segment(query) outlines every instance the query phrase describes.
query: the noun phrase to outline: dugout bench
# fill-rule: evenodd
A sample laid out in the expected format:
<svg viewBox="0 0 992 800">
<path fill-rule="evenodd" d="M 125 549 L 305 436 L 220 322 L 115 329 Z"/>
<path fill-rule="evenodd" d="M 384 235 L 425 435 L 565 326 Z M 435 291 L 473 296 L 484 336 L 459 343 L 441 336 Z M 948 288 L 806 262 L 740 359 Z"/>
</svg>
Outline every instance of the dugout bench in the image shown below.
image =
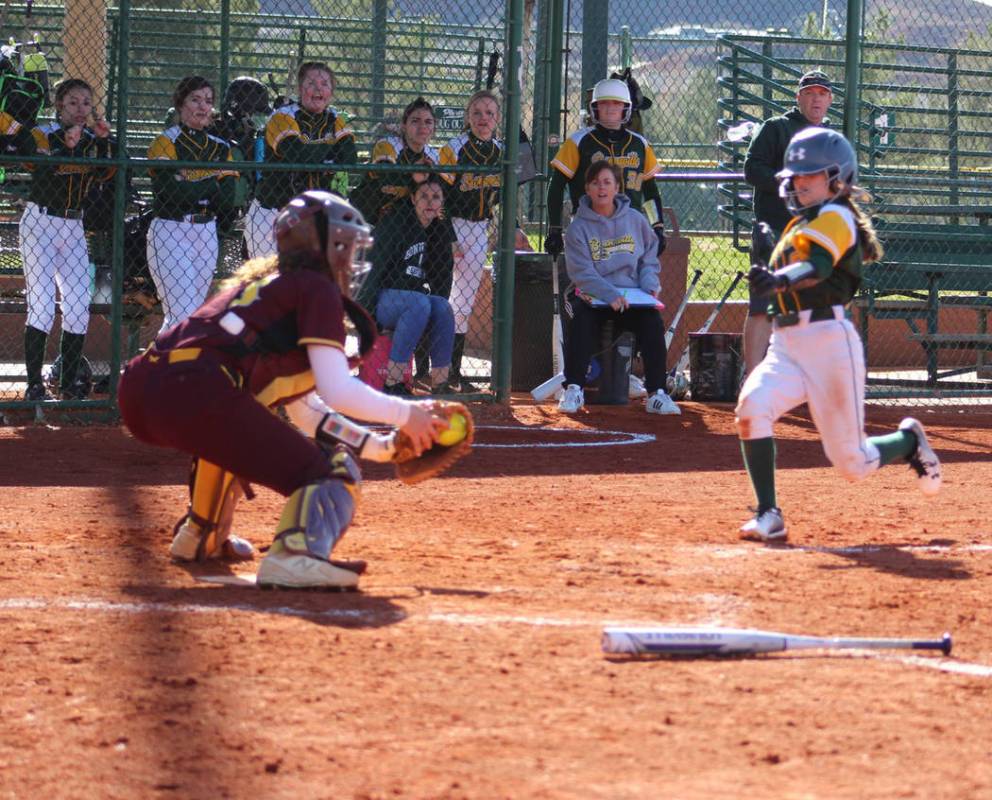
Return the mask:
<svg viewBox="0 0 992 800">
<path fill-rule="evenodd" d="M 934 389 L 942 385 L 958 390 L 986 394 L 991 388 L 988 383 L 957 381 L 942 384 L 946 379 L 972 372 L 979 378 L 992 378 L 984 356 L 992 349 L 992 335 L 988 331 L 988 313 L 992 308 L 992 228 L 989 224 L 992 207 L 976 205 L 924 205 L 880 204 L 873 208 L 875 227 L 885 250 L 884 260 L 866 267 L 861 291 L 854 303 L 860 310 L 861 334 L 866 350 L 869 345 L 870 319 L 904 319 L 909 330 L 908 340 L 920 345 L 925 356 L 926 380 L 877 377 L 868 379 L 868 385 L 895 385 Z M 941 312 L 953 309 L 974 312 L 974 330 L 941 330 Z M 977 356 L 974 363 L 941 369 L 939 355 L 941 350 L 974 350 Z M 948 218 L 947 224 L 911 221 L 912 216 Z"/>
</svg>

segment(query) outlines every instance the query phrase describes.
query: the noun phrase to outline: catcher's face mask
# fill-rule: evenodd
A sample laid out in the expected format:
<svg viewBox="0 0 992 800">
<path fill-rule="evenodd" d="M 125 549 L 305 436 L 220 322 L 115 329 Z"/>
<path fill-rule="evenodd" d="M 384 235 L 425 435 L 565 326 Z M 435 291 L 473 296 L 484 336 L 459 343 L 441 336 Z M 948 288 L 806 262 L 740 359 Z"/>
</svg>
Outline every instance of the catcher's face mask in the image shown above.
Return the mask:
<svg viewBox="0 0 992 800">
<path fill-rule="evenodd" d="M 317 190 L 309 190 L 294 198 L 282 209 L 275 222 L 275 235 L 282 268 L 297 268 L 326 269 L 346 297 L 358 288 L 354 282 L 363 280 L 369 269 L 365 254 L 372 244 L 371 231 L 360 212 L 345 200 L 329 192 Z"/>
</svg>

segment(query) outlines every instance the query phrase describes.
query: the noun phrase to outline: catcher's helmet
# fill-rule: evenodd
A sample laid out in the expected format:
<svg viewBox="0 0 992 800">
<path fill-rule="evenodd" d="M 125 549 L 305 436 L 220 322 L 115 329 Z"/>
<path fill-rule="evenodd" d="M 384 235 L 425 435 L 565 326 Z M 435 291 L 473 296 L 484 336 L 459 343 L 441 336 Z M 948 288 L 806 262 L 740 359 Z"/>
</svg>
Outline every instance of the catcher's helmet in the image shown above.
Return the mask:
<svg viewBox="0 0 992 800">
<path fill-rule="evenodd" d="M 367 269 L 364 259 L 364 250 L 372 245 L 371 230 L 358 210 L 343 198 L 329 192 L 320 190 L 308 190 L 293 198 L 280 212 L 274 224 L 274 234 L 277 246 L 280 270 L 304 269 L 327 270 L 345 295 L 350 296 L 353 277 L 363 277 Z"/>
<path fill-rule="evenodd" d="M 593 88 L 589 108 L 592 119 L 598 122 L 597 106 L 599 101 L 606 100 L 611 100 L 624 103 L 624 114 L 622 118 L 623 125 L 629 122 L 633 108 L 630 91 L 626 81 L 616 78 L 600 80 Z"/>
<path fill-rule="evenodd" d="M 269 98 L 269 92 L 266 86 L 257 79 L 245 75 L 234 79 L 225 90 L 221 108 L 223 114 L 236 118 L 242 118 L 271 113 L 272 109 Z"/>
<path fill-rule="evenodd" d="M 796 175 L 809 175 L 825 172 L 833 188 L 835 199 L 844 189 L 853 185 L 857 179 L 858 170 L 857 159 L 854 149 L 843 135 L 835 131 L 820 127 L 807 127 L 793 136 L 785 152 L 783 169 L 775 174 L 779 182 L 779 194 L 786 202 L 787 207 L 796 215 L 805 208 L 800 204 L 792 186 L 792 178 Z"/>
</svg>

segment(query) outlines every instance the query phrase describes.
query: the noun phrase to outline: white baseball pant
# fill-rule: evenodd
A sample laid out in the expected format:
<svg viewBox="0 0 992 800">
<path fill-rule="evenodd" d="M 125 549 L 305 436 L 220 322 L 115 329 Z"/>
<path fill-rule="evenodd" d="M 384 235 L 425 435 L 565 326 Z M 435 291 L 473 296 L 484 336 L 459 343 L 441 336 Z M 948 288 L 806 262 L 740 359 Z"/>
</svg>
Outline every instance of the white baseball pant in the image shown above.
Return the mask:
<svg viewBox="0 0 992 800">
<path fill-rule="evenodd" d="M 164 319 L 159 333 L 185 320 L 202 305 L 208 294 L 218 260 L 218 240 L 215 222 L 199 223 L 155 218 L 150 225 L 147 244 L 147 255 L 150 272 L 155 282 L 162 305 Z"/>
<path fill-rule="evenodd" d="M 844 315 L 843 306 L 833 306 L 835 319 L 809 322 L 810 310 L 800 311 L 801 322 L 791 327 L 775 327 L 767 355 L 745 380 L 736 410 L 740 439 L 750 440 L 772 437 L 775 420 L 806 401 L 814 423 L 820 433 L 825 454 L 831 463 L 849 480 L 860 480 L 879 468 L 879 452 L 876 446 L 868 442 L 864 430 L 865 365 L 862 344 L 854 326 Z"/>
<path fill-rule="evenodd" d="M 463 257 L 455 259 L 450 304 L 454 314 L 456 334 L 465 334 L 468 330 L 468 326 L 488 254 L 488 220 L 474 221 L 453 217 L 452 222 Z"/>
<path fill-rule="evenodd" d="M 245 235 L 249 258 L 257 258 L 275 255 L 277 251 L 273 230 L 275 221 L 279 213 L 279 209 L 269 209 L 261 206 L 257 200 L 252 200 L 246 216 Z"/>
<path fill-rule="evenodd" d="M 27 306 L 26 325 L 50 333 L 55 319 L 56 288 L 61 299 L 62 329 L 68 333 L 83 334 L 87 332 L 92 288 L 89 257 L 82 220 L 61 218 L 47 215 L 34 203 L 28 203 L 19 223 L 19 230 Z"/>
</svg>

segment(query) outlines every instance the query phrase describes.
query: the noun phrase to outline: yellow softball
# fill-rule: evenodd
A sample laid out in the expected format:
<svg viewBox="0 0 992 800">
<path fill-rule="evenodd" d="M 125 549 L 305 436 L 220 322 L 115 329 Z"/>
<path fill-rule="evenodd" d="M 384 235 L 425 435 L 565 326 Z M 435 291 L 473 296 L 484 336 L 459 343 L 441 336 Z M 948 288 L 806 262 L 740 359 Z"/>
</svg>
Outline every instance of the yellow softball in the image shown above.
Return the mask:
<svg viewBox="0 0 992 800">
<path fill-rule="evenodd" d="M 438 441 L 442 446 L 451 446 L 463 440 L 467 433 L 465 417 L 459 413 L 453 413 L 449 419 L 449 425 L 447 429 L 439 434 Z"/>
</svg>

